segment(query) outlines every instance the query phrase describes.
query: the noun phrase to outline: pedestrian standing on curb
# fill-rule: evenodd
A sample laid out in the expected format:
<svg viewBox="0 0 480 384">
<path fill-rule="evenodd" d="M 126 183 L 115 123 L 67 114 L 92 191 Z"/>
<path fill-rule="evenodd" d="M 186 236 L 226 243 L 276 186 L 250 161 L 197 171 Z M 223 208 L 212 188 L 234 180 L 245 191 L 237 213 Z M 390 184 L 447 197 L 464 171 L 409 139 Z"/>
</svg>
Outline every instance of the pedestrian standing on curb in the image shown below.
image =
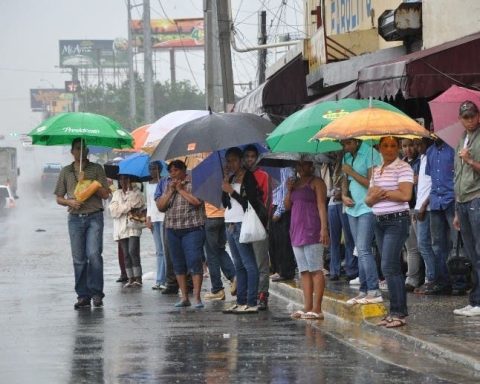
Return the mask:
<svg viewBox="0 0 480 384">
<path fill-rule="evenodd" d="M 409 164 L 399 159 L 400 139 L 393 137 L 381 137 L 379 149 L 383 159 L 382 165 L 375 167 L 365 201 L 368 206 L 372 208 L 375 218 L 374 230 L 376 239 L 381 257 L 381 267 L 387 283 L 390 300 L 390 307 L 389 314 L 377 324 L 389 328 L 401 327 L 406 324 L 406 315 L 408 317 L 405 278 L 402 268 L 401 251 L 409 234 L 410 217 L 409 204 L 412 194 L 414 179 L 413 171 Z"/>
<path fill-rule="evenodd" d="M 259 271 L 252 243 L 241 243 L 239 239 L 244 215 L 249 203 L 250 203 L 265 227 L 267 223 L 267 214 L 261 199 L 261 192 L 253 174 L 242 166 L 242 152 L 240 148 L 232 147 L 227 150 L 225 155 L 226 165 L 225 179 L 222 184 L 222 202 L 225 209 L 225 220 L 227 239 L 236 270 L 237 284 L 237 298 L 236 303 L 225 309 L 223 313 L 247 314 L 258 313 L 257 301 L 258 297 Z"/>
<path fill-rule="evenodd" d="M 205 239 L 204 225 L 205 221 L 205 210 L 203 201 L 193 195 L 191 181 L 187 178 L 186 165 L 182 160 L 173 160 L 168 166 L 170 178 L 167 188 L 157 202 L 160 211 L 165 212 L 165 223 L 168 247 L 176 277 L 182 296 L 181 300 L 174 306 L 179 308 L 191 306 L 187 281 L 187 274 L 191 273 L 193 282 L 193 294 L 195 301 L 194 307 L 199 309 L 204 307 L 200 297 L 203 278 L 203 268 L 202 263 L 204 256 L 203 248 Z"/>
<path fill-rule="evenodd" d="M 346 301 L 348 305 L 378 303 L 383 301 L 379 286 L 379 279 L 376 262 L 372 250 L 374 239 L 374 229 L 375 218 L 370 207 L 365 204 L 365 199 L 370 180 L 373 167 L 381 164 L 381 158 L 378 152 L 366 143 L 356 139 L 348 139 L 341 142 L 344 152 L 342 170 L 345 176 L 342 186 L 342 199 L 348 217 L 350 228 L 354 241 L 358 256 L 359 281 L 360 283 L 359 294 L 355 297 Z"/>
<path fill-rule="evenodd" d="M 119 242 L 123 254 L 125 259 L 125 265 L 128 281 L 124 286 L 125 288 L 142 287 L 142 273 L 140 251 L 140 238 L 142 231 L 141 225 L 136 223 L 129 217 L 132 213 L 145 207 L 145 200 L 143 194 L 134 182 L 133 184 L 129 175 L 119 175 L 119 180 L 120 188 L 114 192 L 109 207 L 110 212 L 113 218 L 114 230 L 113 236 L 114 240 Z"/>
<path fill-rule="evenodd" d="M 432 247 L 435 257 L 435 270 L 436 281 L 424 290 L 424 295 L 447 295 L 451 294 L 462 295 L 466 294 L 466 281 L 465 276 L 451 275 L 448 270 L 446 262 L 452 250 L 456 249 L 457 237 L 457 232 L 453 224 L 455 213 L 454 166 L 455 150 L 438 138 L 437 137 L 427 151 L 427 157 L 426 174 L 431 176 L 431 189 L 429 202 L 430 206 L 430 224 L 432 239 Z"/>
<path fill-rule="evenodd" d="M 91 162 L 87 158 L 88 150 L 83 140 L 79 138 L 72 140 L 71 151 L 75 161 L 61 170 L 55 190 L 56 202 L 60 205 L 68 207 L 68 226 L 75 277 L 75 289 L 78 301 L 74 305 L 75 310 L 84 307 L 90 307 L 92 298 L 95 307 L 102 307 L 104 294 L 103 257 L 102 258 L 104 221 L 102 200 L 106 200 L 110 193 L 104 169 L 101 165 Z M 76 200 L 74 192 L 78 182 L 83 177 L 88 180 L 96 180 L 102 185 L 94 194 L 83 202 Z M 82 167 L 82 174 L 80 174 L 80 163 Z"/>
<path fill-rule="evenodd" d="M 155 193 L 157 186 L 161 179 L 161 173 L 163 169 L 163 164 L 159 161 L 154 161 L 149 164 L 149 170 L 151 178 L 147 185 L 146 191 L 147 211 L 146 224 L 147 228 L 151 230 L 154 239 L 156 259 L 157 260 L 156 281 L 152 288 L 155 290 L 161 290 L 166 289 L 166 273 L 163 230 L 164 213 L 159 211 L 155 202 Z"/>
<path fill-rule="evenodd" d="M 284 200 L 287 193 L 287 182 L 290 178 L 295 177 L 295 170 L 290 167 L 280 169 L 280 184 L 273 190 L 273 196 L 271 214 L 269 222 L 269 252 L 272 274 L 271 278 L 272 282 L 277 282 L 294 279 L 295 275 L 296 264 L 290 239 L 289 231 L 291 216 L 290 211 L 285 210 Z"/>
<path fill-rule="evenodd" d="M 226 251 L 226 230 L 224 216 L 224 209 L 219 208 L 209 203 L 205 202 L 206 217 L 205 228 L 205 251 L 211 283 L 211 292 L 205 294 L 205 300 L 225 300 L 225 292 L 221 277 L 221 272 L 230 282 L 230 292 L 232 296 L 236 296 L 237 287 L 235 273 L 235 267 L 231 258 Z"/>
<path fill-rule="evenodd" d="M 407 292 L 412 292 L 424 282 L 422 262 L 417 242 L 417 236 L 416 217 L 414 208 L 416 203 L 416 190 L 420 161 L 416 147 L 412 139 L 401 139 L 401 148 L 403 156 L 403 161 L 410 165 L 414 173 L 414 185 L 412 193 L 412 197 L 409 202 L 411 223 L 409 231 L 409 235 L 405 243 L 407 252 L 407 267 L 408 267 L 405 284 Z"/>
<path fill-rule="evenodd" d="M 293 319 L 322 320 L 323 316 L 321 307 L 325 285 L 325 277 L 323 273 L 323 267 L 322 246 L 329 246 L 329 233 L 327 220 L 326 187 L 322 179 L 314 176 L 314 167 L 312 161 L 302 158 L 296 167 L 299 179 L 290 179 L 287 185 L 288 191 L 285 197 L 285 209 L 291 211 L 290 237 L 301 280 L 304 299 L 304 309 L 290 314 Z"/>
<path fill-rule="evenodd" d="M 465 130 L 456 149 L 455 164 L 455 184 L 456 206 L 454 225 L 461 233 L 464 245 L 464 251 L 472 262 L 472 288 L 469 294 L 469 304 L 465 307 L 454 310 L 454 314 L 464 316 L 480 316 L 480 129 L 479 110 L 477 105 L 470 101 L 466 101 L 461 104 L 459 111 L 460 120 Z"/>
<path fill-rule="evenodd" d="M 259 271 L 259 281 L 258 290 L 259 294 L 258 301 L 258 310 L 266 310 L 268 307 L 269 285 L 270 273 L 269 256 L 268 252 L 269 248 L 268 232 L 267 237 L 263 240 L 252 243 Z M 247 145 L 243 152 L 243 160 L 246 169 L 252 172 L 262 193 L 262 202 L 268 213 L 271 203 L 271 196 L 272 196 L 270 176 L 263 170 L 256 166 L 259 154 L 257 147 L 253 145 Z"/>
<path fill-rule="evenodd" d="M 430 227 L 430 206 L 429 206 L 431 187 L 431 177 L 426 174 L 427 155 L 426 154 L 428 147 L 432 144 L 432 140 L 428 138 L 423 138 L 420 140 L 416 139 L 420 160 L 417 187 L 417 196 L 415 209 L 417 232 L 417 242 L 420 253 L 425 265 L 425 269 L 426 283 L 415 289 L 413 293 L 423 294 L 427 288 L 428 290 L 436 280 L 435 259 L 432 247 L 432 239 Z"/>
</svg>

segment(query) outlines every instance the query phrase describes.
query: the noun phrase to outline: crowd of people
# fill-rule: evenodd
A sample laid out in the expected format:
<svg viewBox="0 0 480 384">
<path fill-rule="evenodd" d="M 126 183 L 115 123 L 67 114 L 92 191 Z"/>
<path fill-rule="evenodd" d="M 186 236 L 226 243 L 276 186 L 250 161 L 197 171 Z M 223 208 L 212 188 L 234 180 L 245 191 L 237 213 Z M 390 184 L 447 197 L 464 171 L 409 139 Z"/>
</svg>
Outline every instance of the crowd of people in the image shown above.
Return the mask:
<svg viewBox="0 0 480 384">
<path fill-rule="evenodd" d="M 145 197 L 128 175 L 119 175 L 119 189 L 114 192 L 108 207 L 114 221 L 114 240 L 118 241 L 125 269 L 119 279 L 127 288 L 142 287 L 142 272 L 139 250 L 141 227 L 131 216 L 146 207 L 146 226 L 153 234 L 157 260 L 157 275 L 153 288 L 165 294 L 181 294 L 176 307 L 204 308 L 203 300 L 226 300 L 224 281 L 230 282 L 230 293 L 237 301 L 224 309 L 224 313 L 248 314 L 268 309 L 269 283 L 294 279 L 298 272 L 304 299 L 304 308 L 291 314 L 294 319 L 323 320 L 322 304 L 326 275 L 332 282 L 343 281 L 359 285 L 358 295 L 346 301 L 350 306 L 383 303 L 382 289 L 388 290 L 390 306 L 388 313 L 377 325 L 389 328 L 405 326 L 408 314 L 407 293 L 431 295 L 469 295 L 468 305 L 453 312 L 458 316 L 480 316 L 480 162 L 479 109 L 473 102 L 466 101 L 460 105 L 459 120 L 465 129 L 458 146 L 455 150 L 438 138 L 408 139 L 384 136 L 377 144 L 350 138 L 342 141 L 343 151 L 328 154 L 328 161 L 316 164 L 314 156 L 302 155 L 295 168 L 281 168 L 276 184 L 268 173 L 256 165 L 259 154 L 256 146 L 250 145 L 242 149 L 233 146 L 226 151 L 223 184 L 210 186 L 222 192 L 222 207 L 217 207 L 196 197 L 184 162 L 176 159 L 168 164 L 169 177 L 161 177 L 162 162 L 150 163 L 151 180 L 146 186 Z M 75 287 L 78 298 L 75 308 L 103 305 L 103 268 L 101 252 L 103 225 L 102 200 L 109 197 L 105 175 L 101 167 L 87 160 L 88 149 L 83 147 L 84 172 L 90 179 L 99 181 L 101 186 L 92 197 L 81 203 L 73 198 L 73 191 L 78 180 L 82 141 L 77 139 L 72 145 L 73 163 L 62 170 L 55 192 L 58 203 L 69 207 L 69 230 L 75 274 Z M 253 209 L 267 232 L 267 237 L 251 242 L 241 241 L 242 225 L 247 209 Z M 471 271 L 449 270 L 447 261 L 463 250 L 471 263 Z M 201 290 L 204 277 L 204 264 L 208 266 L 212 289 L 202 299 Z"/>
</svg>

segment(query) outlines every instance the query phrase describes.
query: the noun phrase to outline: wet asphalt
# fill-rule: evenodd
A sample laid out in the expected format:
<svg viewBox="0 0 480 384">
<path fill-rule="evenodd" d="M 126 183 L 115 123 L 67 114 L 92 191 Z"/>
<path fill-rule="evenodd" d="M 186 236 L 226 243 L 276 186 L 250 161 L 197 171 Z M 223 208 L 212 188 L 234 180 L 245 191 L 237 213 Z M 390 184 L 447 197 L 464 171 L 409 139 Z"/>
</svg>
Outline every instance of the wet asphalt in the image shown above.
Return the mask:
<svg viewBox="0 0 480 384">
<path fill-rule="evenodd" d="M 329 333 L 304 322 L 290 320 L 286 302 L 271 297 L 270 310 L 254 315 L 227 315 L 220 313 L 226 302 L 207 303 L 204 309 L 177 309 L 172 306 L 179 297 L 163 295 L 152 290 L 153 280 L 145 280 L 142 289 L 126 289 L 114 281 L 118 276 L 116 245 L 112 239 L 112 223 L 106 214 L 104 244 L 105 286 L 105 308 L 74 310 L 75 294 L 65 209 L 55 204 L 53 196 L 44 196 L 39 190 L 36 177 L 22 180 L 16 209 L 0 216 L 0 306 L 0 383 L 303 383 L 447 383 L 431 373 L 420 373 L 384 362 L 339 341 Z M 145 231 L 141 241 L 142 267 L 146 273 L 155 271 L 152 235 Z M 209 286 L 206 279 L 204 290 Z"/>
</svg>

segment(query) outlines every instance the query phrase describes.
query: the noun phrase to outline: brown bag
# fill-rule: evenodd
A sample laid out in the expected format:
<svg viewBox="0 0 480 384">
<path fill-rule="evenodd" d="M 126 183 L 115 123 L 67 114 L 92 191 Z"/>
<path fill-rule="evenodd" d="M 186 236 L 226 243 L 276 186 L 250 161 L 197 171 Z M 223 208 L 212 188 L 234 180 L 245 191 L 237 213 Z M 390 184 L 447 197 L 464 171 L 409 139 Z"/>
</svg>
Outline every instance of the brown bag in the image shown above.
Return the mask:
<svg viewBox="0 0 480 384">
<path fill-rule="evenodd" d="M 98 191 L 98 190 L 101 186 L 101 184 L 96 180 L 80 180 L 82 181 L 78 181 L 74 192 L 74 195 L 77 201 L 83 202 L 85 201 Z"/>
</svg>

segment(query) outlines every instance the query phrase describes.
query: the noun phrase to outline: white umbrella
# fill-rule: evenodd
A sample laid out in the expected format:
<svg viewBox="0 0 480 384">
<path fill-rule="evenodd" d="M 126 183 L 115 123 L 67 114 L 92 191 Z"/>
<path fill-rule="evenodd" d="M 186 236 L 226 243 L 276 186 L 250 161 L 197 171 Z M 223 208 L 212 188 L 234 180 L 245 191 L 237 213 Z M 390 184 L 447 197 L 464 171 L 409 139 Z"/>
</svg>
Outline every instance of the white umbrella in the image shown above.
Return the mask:
<svg viewBox="0 0 480 384">
<path fill-rule="evenodd" d="M 147 147 L 160 140 L 169 132 L 174 128 L 180 125 L 195 119 L 209 114 L 209 110 L 179 110 L 167 114 L 162 117 L 156 121 L 147 129 L 148 135 L 145 141 L 145 146 Z"/>
</svg>

